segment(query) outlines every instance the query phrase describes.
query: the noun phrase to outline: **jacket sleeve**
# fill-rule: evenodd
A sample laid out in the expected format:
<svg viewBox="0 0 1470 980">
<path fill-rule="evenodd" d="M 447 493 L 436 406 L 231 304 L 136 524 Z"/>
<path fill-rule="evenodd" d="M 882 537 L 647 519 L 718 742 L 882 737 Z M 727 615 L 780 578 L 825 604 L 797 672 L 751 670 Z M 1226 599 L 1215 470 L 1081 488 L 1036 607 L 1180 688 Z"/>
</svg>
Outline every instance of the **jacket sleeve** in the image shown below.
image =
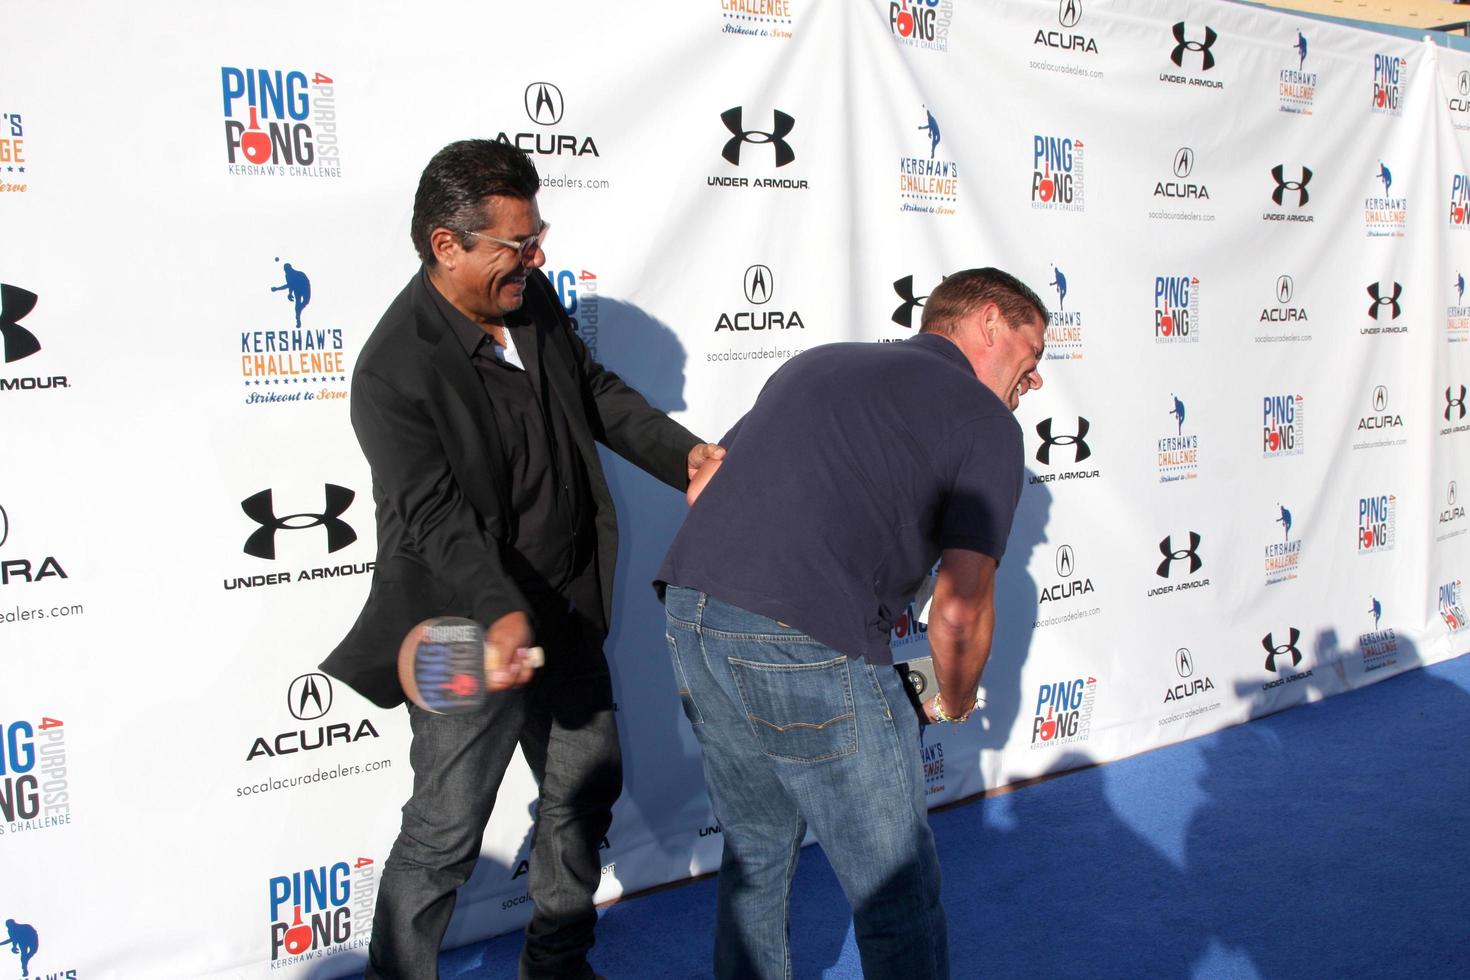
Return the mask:
<svg viewBox="0 0 1470 980">
<path fill-rule="evenodd" d="M 452 586 L 479 623 L 488 626 L 507 613 L 531 609 L 506 568 L 500 543 L 462 491 L 443 448 L 440 434 L 431 418 L 381 376 L 361 369 L 355 377 L 350 408 L 353 427 L 386 504 L 400 516 L 414 550 L 434 577 Z"/>
<path fill-rule="evenodd" d="M 557 330 L 570 347 L 586 397 L 589 424 L 596 439 L 655 478 L 682 492 L 689 486 L 687 463 L 689 451 L 702 440 L 649 403 L 641 394 L 595 360 L 576 333 L 560 304 L 552 295 L 551 306 L 556 312 Z M 543 278 L 547 291 L 551 287 Z"/>
</svg>

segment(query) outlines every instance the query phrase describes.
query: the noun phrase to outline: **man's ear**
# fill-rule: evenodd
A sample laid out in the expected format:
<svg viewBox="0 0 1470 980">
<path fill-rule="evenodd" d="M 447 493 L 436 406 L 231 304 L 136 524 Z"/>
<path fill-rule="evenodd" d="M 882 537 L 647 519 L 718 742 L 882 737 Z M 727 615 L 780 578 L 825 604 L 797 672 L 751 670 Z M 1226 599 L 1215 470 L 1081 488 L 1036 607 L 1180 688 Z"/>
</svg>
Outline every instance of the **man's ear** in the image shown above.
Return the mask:
<svg viewBox="0 0 1470 980">
<path fill-rule="evenodd" d="M 429 241 L 432 252 L 438 263 L 452 269 L 455 262 L 463 252 L 459 237 L 455 232 L 448 228 L 440 226 L 435 228 L 430 232 Z"/>
</svg>

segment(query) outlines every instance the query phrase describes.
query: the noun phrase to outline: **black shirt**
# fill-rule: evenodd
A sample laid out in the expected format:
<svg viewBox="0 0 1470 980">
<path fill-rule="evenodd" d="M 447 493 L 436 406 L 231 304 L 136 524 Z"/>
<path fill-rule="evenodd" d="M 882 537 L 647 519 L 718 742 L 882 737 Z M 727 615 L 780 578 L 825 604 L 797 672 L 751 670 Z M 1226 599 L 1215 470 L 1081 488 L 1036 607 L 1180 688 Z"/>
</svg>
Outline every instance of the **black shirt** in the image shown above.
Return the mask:
<svg viewBox="0 0 1470 980">
<path fill-rule="evenodd" d="M 550 393 L 540 370 L 532 372 L 510 364 L 499 354 L 491 334 L 465 316 L 441 295 L 424 273 L 430 293 L 475 368 L 492 409 L 509 476 L 510 508 L 515 517 L 507 544 L 523 561 L 509 563 L 518 585 L 533 603 L 562 591 L 595 558 L 596 538 L 588 477 L 573 440 L 564 411 Z M 535 342 L 534 310 L 525 310 L 524 315 L 507 317 L 505 330 L 518 351 L 528 351 Z"/>
</svg>

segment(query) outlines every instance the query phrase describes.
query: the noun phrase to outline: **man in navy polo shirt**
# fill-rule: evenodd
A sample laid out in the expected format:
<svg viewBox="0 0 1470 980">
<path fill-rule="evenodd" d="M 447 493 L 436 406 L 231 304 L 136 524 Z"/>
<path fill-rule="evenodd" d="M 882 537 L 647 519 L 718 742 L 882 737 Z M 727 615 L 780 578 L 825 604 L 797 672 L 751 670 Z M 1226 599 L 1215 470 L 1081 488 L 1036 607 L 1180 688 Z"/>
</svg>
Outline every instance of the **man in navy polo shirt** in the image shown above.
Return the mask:
<svg viewBox="0 0 1470 980">
<path fill-rule="evenodd" d="M 928 824 L 917 720 L 891 662 L 889 632 L 936 560 L 942 558 L 927 633 L 940 692 L 924 706 L 932 721 L 961 722 L 973 711 L 994 628 L 994 581 L 1023 483 L 1023 441 L 1013 413 L 1022 395 L 1039 386 L 1047 310 L 1033 291 L 1003 271 L 986 267 L 951 275 L 926 299 L 920 334 L 900 344 L 832 344 L 806 351 L 773 373 L 754 406 L 722 440 L 728 455 L 689 489 L 692 507 L 659 572 L 676 677 L 685 712 L 703 748 L 707 780 L 723 842 L 714 972 L 721 978 L 790 976 L 787 897 L 804 831 L 812 828 L 851 903 L 864 974 L 868 979 L 948 977 L 948 950 L 937 857 Z"/>
</svg>

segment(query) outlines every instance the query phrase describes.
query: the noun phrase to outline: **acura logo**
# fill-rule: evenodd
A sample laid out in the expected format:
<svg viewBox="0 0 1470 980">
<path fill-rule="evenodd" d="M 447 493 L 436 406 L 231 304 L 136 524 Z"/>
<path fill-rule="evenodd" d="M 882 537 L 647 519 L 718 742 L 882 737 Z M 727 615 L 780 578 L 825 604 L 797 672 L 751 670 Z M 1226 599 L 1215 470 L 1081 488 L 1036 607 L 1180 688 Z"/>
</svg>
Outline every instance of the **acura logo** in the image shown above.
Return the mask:
<svg viewBox="0 0 1470 980">
<path fill-rule="evenodd" d="M 1074 566 L 1074 555 L 1071 547 L 1064 544 L 1057 549 L 1056 556 L 1056 570 L 1058 575 L 1063 578 L 1069 578 L 1072 574 Z"/>
<path fill-rule="evenodd" d="M 1288 275 L 1282 275 L 1277 279 L 1276 289 L 1279 303 L 1285 304 L 1290 302 L 1294 294 L 1294 283 L 1292 277 Z"/>
<path fill-rule="evenodd" d="M 524 100 L 525 110 L 529 118 L 538 125 L 547 126 L 553 125 L 561 121 L 564 109 L 564 101 L 561 91 L 556 85 L 545 82 L 534 82 L 525 89 Z"/>
<path fill-rule="evenodd" d="M 773 280 L 771 271 L 768 266 L 756 264 L 749 267 L 744 273 L 744 290 L 747 301 L 756 305 L 764 304 L 770 300 L 773 284 Z"/>
<path fill-rule="evenodd" d="M 1458 75 L 1457 84 L 1460 95 L 1470 96 L 1470 71 L 1461 71 Z"/>
<path fill-rule="evenodd" d="M 1450 506 L 1454 506 L 1457 502 L 1457 483 L 1454 481 L 1450 481 L 1447 490 L 1447 501 Z M 0 509 L 0 522 L 3 522 L 3 509 Z M 4 537 L 0 535 L 0 544 L 3 544 Z"/>
<path fill-rule="evenodd" d="M 1193 667 L 1192 658 L 1190 652 L 1187 648 L 1179 648 L 1176 652 L 1176 670 L 1181 678 L 1187 678 L 1191 676 L 1193 672 Z"/>
<path fill-rule="evenodd" d="M 2 548 L 8 538 L 8 517 L 3 506 L 0 506 L 0 546 Z"/>
<path fill-rule="evenodd" d="M 19 321 L 31 312 L 38 299 L 37 295 L 20 287 L 0 283 L 0 341 L 3 345 L 5 363 L 11 363 L 29 356 L 40 350 L 40 343 L 30 331 L 19 325 Z"/>
<path fill-rule="evenodd" d="M 1176 153 L 1174 158 L 1173 171 L 1176 177 L 1187 178 L 1192 171 L 1194 160 L 1194 151 L 1187 147 L 1181 147 Z"/>
<path fill-rule="evenodd" d="M 1380 385 L 1375 388 L 1373 395 L 1373 409 L 1377 412 L 1385 412 L 1387 405 L 1387 390 L 1385 386 Z"/>
<path fill-rule="evenodd" d="M 322 673 L 314 672 L 301 675 L 292 681 L 288 689 L 288 707 L 293 717 L 303 721 L 315 720 L 325 715 L 332 707 L 333 691 L 330 679 Z"/>
<path fill-rule="evenodd" d="M 1076 26 L 1082 15 L 1082 9 L 1081 0 L 1059 0 L 1059 22 L 1062 27 L 1070 28 Z"/>
</svg>

